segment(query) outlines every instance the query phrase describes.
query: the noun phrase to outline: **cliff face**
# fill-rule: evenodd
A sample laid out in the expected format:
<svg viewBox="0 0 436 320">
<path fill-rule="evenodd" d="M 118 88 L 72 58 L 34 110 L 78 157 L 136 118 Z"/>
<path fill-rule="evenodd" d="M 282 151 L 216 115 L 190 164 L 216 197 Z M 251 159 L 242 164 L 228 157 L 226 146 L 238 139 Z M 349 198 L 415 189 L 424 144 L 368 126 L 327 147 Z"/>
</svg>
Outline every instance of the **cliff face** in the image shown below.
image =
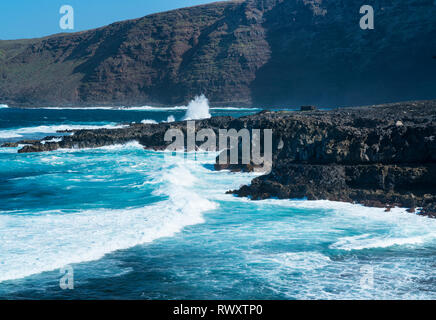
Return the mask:
<svg viewBox="0 0 436 320">
<path fill-rule="evenodd" d="M 404 103 L 362 108 L 347 108 L 331 111 L 319 111 L 299 113 L 281 113 L 269 112 L 259 115 L 242 119 L 248 128 L 272 128 L 274 133 L 273 137 L 273 165 L 270 173 L 253 180 L 251 184 L 233 192 L 240 196 L 249 196 L 253 199 L 261 199 L 276 197 L 281 199 L 298 198 L 307 198 L 311 200 L 325 199 L 339 201 L 356 202 L 372 206 L 398 206 L 411 208 L 424 207 L 423 213 L 436 217 L 436 101 L 426 102 Z"/>
<path fill-rule="evenodd" d="M 185 103 L 195 95 L 205 93 L 213 105 L 249 105 L 262 106 L 311 104 L 326 105 L 351 105 L 403 100 L 435 98 L 436 50 L 436 7 L 433 0 L 366 1 L 375 8 L 375 30 L 361 30 L 359 26 L 361 0 L 242 0 L 221 2 L 157 14 L 134 20 L 119 22 L 103 28 L 71 34 L 61 34 L 39 39 L 8 41 L 0 41 L 0 103 L 28 106 L 43 105 L 67 106 L 72 105 L 171 105 Z"/>
</svg>

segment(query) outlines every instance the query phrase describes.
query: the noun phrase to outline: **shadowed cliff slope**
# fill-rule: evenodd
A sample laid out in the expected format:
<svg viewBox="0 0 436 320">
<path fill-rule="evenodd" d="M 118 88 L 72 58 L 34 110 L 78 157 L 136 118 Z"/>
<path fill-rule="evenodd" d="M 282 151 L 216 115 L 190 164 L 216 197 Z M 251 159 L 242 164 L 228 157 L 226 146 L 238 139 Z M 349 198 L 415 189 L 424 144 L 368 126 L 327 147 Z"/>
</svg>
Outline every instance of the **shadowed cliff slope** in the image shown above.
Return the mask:
<svg viewBox="0 0 436 320">
<path fill-rule="evenodd" d="M 205 93 L 213 105 L 244 105 L 267 106 L 310 104 L 333 105 L 352 105 L 404 100 L 436 98 L 436 59 L 436 7 L 433 0 L 407 0 L 401 1 L 369 0 L 364 3 L 373 5 L 375 12 L 375 30 L 361 30 L 359 26 L 361 0 L 242 0 L 220 2 L 151 15 L 138 19 L 120 22 L 98 29 L 70 34 L 59 34 L 39 39 L 0 41 L 0 103 L 25 106 L 50 105 L 56 106 L 85 105 L 172 105 L 185 103 L 195 95 Z"/>
</svg>

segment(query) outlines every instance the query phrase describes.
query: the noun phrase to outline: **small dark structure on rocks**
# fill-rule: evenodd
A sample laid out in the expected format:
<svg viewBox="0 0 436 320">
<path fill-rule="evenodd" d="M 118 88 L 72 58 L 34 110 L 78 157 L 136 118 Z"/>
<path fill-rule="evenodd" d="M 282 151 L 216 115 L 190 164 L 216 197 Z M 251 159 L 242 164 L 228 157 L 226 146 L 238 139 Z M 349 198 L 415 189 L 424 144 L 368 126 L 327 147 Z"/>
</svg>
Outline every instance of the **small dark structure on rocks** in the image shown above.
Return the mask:
<svg viewBox="0 0 436 320">
<path fill-rule="evenodd" d="M 300 109 L 300 111 L 314 111 L 318 109 L 314 106 L 301 106 Z"/>
</svg>

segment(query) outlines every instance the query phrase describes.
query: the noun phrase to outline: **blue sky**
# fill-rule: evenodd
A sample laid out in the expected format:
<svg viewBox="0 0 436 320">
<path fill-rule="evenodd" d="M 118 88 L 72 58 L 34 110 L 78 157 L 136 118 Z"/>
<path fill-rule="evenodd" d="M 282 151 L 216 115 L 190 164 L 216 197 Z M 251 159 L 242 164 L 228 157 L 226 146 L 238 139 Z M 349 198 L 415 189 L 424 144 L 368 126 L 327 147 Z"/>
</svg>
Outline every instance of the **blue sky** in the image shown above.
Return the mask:
<svg viewBox="0 0 436 320">
<path fill-rule="evenodd" d="M 59 12 L 61 5 L 71 5 L 74 9 L 74 31 L 81 31 L 106 25 L 118 21 L 141 17 L 153 13 L 189 6 L 212 2 L 211 0 L 0 0 L 0 39 L 4 40 L 9 39 L 29 38 L 40 37 L 56 33 L 65 32 L 65 30 L 60 29 L 59 22 L 61 15 Z"/>
</svg>

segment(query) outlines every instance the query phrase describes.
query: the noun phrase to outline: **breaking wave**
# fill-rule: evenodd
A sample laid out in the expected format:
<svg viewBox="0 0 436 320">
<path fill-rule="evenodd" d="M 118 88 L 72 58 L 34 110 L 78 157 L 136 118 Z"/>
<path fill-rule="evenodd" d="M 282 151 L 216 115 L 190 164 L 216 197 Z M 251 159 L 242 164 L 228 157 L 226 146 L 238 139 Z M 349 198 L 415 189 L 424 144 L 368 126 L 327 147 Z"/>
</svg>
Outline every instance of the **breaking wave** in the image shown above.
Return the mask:
<svg viewBox="0 0 436 320">
<path fill-rule="evenodd" d="M 144 119 L 146 120 L 142 120 L 141 123 L 144 124 L 158 124 L 158 122 L 154 120 L 148 119 Z"/>
<path fill-rule="evenodd" d="M 130 111 L 168 111 L 183 110 L 187 110 L 187 107 L 185 106 L 164 107 L 158 107 L 146 106 L 142 106 L 140 107 L 123 107 L 117 108 L 117 110 Z"/>
<path fill-rule="evenodd" d="M 191 120 L 204 119 L 211 118 L 209 103 L 208 99 L 204 96 L 206 95 L 200 95 L 202 96 L 197 96 L 188 104 L 187 109 L 186 116 L 185 114 L 184 120 Z"/>
<path fill-rule="evenodd" d="M 142 107 L 130 107 L 110 108 L 114 110 L 133 111 L 175 111 L 188 110 L 189 106 L 184 106 L 164 107 L 140 106 Z M 237 107 L 236 107 L 209 107 L 209 110 L 222 111 L 252 111 L 263 110 L 260 108 Z"/>
<path fill-rule="evenodd" d="M 142 244 L 149 243 L 158 238 L 173 236 L 187 226 L 204 222 L 203 212 L 217 208 L 216 203 L 205 198 L 195 187 L 198 181 L 192 172 L 199 165 L 193 162 L 187 164 L 177 158 L 171 163 L 164 162 L 159 172 L 146 182 L 154 185 L 154 195 L 162 197 L 161 201 L 142 207 L 134 207 L 122 209 L 68 210 L 54 210 L 35 213 L 8 214 L 7 212 L 0 212 L 0 234 L 2 240 L 0 244 L 0 282 L 25 277 L 43 272 L 57 269 L 70 264 L 98 260 L 108 253 Z M 142 147 L 137 143 L 130 143 L 125 145 L 108 147 L 104 157 L 118 157 L 114 150 L 135 148 L 141 153 Z M 89 155 L 102 151 L 92 150 Z M 58 157 L 64 153 L 56 152 Z M 65 158 L 71 157 L 65 154 Z"/>
<path fill-rule="evenodd" d="M 178 106 L 166 107 L 144 106 L 139 106 L 135 107 L 131 106 L 109 107 L 101 107 L 97 106 L 93 107 L 35 107 L 31 109 L 56 110 L 102 110 L 125 111 L 148 111 L 152 112 L 175 111 L 179 111 L 188 110 L 189 106 L 187 106 Z M 209 110 L 222 111 L 255 111 L 262 110 L 261 108 L 239 107 L 210 107 Z M 8 105 L 0 105 L 0 108 L 8 108 Z M 203 97 L 207 100 L 203 95 L 196 98 L 201 98 Z"/>
<path fill-rule="evenodd" d="M 171 116 L 168 116 L 166 121 L 164 121 L 168 123 L 175 122 L 176 121 L 174 116 L 173 115 L 169 115 Z"/>
<path fill-rule="evenodd" d="M 370 234 L 361 235 L 349 237 L 344 237 L 329 247 L 332 249 L 339 249 L 348 251 L 355 250 L 371 249 L 380 248 L 386 248 L 395 246 L 414 245 L 419 245 L 424 243 L 430 236 L 418 236 L 418 235 L 407 237 L 391 237 L 387 236 L 383 237 L 375 237 Z"/>
<path fill-rule="evenodd" d="M 127 127 L 127 125 L 119 125 L 112 123 L 113 124 L 99 125 L 51 125 L 45 126 L 28 127 L 12 129 L 0 130 L 0 138 L 22 138 L 30 135 L 37 134 L 52 134 L 56 133 L 60 131 L 77 130 L 88 129 L 115 129 Z"/>
</svg>

